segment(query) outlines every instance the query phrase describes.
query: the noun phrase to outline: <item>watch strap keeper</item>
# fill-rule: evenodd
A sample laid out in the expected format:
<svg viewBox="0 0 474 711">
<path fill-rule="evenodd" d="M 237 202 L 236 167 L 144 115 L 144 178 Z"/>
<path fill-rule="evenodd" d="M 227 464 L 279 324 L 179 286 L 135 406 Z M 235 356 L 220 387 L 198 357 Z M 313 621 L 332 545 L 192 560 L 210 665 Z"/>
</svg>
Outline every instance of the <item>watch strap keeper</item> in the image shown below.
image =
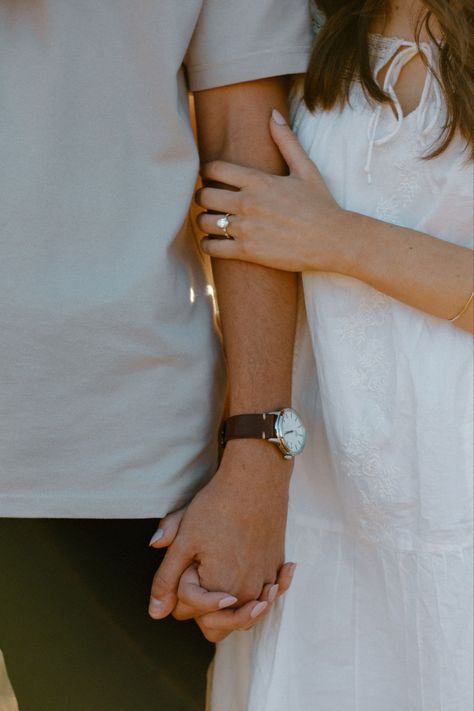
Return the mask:
<svg viewBox="0 0 474 711">
<path fill-rule="evenodd" d="M 220 442 L 223 447 L 230 439 L 260 439 L 267 440 L 275 437 L 275 423 L 278 415 L 272 413 L 261 413 L 257 414 L 244 414 L 232 416 L 225 420 L 220 431 Z"/>
</svg>

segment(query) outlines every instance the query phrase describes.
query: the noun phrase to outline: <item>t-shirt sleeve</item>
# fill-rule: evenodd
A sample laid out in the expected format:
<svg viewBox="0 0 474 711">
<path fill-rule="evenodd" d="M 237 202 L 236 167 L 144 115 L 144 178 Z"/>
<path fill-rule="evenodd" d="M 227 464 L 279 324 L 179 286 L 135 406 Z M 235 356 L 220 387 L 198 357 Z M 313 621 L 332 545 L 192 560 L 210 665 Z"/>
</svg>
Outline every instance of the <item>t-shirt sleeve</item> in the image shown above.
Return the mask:
<svg viewBox="0 0 474 711">
<path fill-rule="evenodd" d="M 202 10 L 185 59 L 190 90 L 196 91 L 273 76 L 300 73 L 306 71 L 312 40 L 309 0 L 203 0 Z"/>
</svg>

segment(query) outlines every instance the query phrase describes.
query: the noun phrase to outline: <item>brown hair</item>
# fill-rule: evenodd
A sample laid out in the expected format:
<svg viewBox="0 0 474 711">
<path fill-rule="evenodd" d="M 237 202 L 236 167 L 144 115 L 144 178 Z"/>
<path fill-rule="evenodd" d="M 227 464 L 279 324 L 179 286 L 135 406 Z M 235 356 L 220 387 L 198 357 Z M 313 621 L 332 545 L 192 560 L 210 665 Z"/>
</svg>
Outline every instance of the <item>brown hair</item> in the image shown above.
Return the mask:
<svg viewBox="0 0 474 711">
<path fill-rule="evenodd" d="M 351 85 L 354 80 L 359 80 L 367 97 L 376 102 L 390 102 L 389 97 L 376 82 L 371 69 L 368 44 L 370 28 L 374 19 L 387 16 L 389 12 L 389 0 L 318 0 L 318 7 L 325 13 L 326 21 L 316 38 L 305 80 L 305 101 L 310 109 L 329 109 L 338 104 L 342 106 L 348 101 Z M 437 143 L 428 157 L 435 157 L 444 151 L 458 130 L 470 148 L 470 156 L 474 156 L 474 70 L 473 25 L 474 14 L 470 0 L 424 0 L 426 11 L 422 13 L 415 29 L 415 36 L 418 43 L 421 31 L 425 29 L 432 40 L 438 44 L 440 53 L 438 80 L 443 91 L 447 112 L 447 119 Z M 433 17 L 441 31 L 441 41 L 435 39 L 429 25 Z"/>
</svg>

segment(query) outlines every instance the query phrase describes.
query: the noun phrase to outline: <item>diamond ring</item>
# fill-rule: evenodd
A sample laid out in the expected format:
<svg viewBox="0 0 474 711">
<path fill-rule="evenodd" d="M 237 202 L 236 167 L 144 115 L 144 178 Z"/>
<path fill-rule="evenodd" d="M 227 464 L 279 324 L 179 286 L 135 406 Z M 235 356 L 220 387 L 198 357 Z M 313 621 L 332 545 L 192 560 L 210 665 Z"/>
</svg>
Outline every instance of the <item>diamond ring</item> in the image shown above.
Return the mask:
<svg viewBox="0 0 474 711">
<path fill-rule="evenodd" d="M 226 212 L 225 216 L 221 217 L 217 220 L 216 224 L 218 228 L 222 229 L 223 232 L 226 239 L 233 239 L 231 235 L 228 232 L 228 228 L 230 225 L 230 214 Z"/>
</svg>

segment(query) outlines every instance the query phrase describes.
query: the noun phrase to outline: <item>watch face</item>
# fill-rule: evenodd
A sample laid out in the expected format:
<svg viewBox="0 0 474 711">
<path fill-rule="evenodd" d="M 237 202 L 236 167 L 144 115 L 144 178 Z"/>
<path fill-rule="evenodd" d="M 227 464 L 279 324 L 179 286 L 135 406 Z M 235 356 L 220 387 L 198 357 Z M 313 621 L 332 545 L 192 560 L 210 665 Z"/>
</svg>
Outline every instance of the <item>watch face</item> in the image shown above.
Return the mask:
<svg viewBox="0 0 474 711">
<path fill-rule="evenodd" d="M 293 408 L 287 408 L 281 411 L 276 423 L 277 434 L 282 444 L 289 454 L 293 456 L 300 453 L 304 448 L 306 437 L 305 429 L 300 417 Z"/>
</svg>

